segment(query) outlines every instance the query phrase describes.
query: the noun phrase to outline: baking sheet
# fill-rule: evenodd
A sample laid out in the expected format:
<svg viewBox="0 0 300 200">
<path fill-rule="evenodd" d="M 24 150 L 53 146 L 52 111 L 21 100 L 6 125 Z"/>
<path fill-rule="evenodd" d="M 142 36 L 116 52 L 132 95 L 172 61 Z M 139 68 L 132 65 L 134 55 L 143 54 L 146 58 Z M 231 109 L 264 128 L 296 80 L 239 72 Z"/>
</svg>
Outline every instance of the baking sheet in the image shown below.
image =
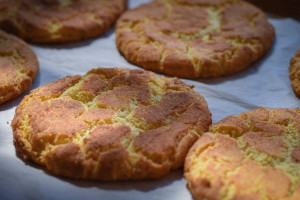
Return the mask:
<svg viewBox="0 0 300 200">
<path fill-rule="evenodd" d="M 24 96 L 23 95 L 16 99 L 0 106 L 0 200 L 37 199 L 98 199 L 113 200 L 117 199 L 134 200 L 163 200 L 170 199 L 175 200 L 192 199 L 186 187 L 186 182 L 182 176 L 182 170 L 174 171 L 162 179 L 153 181 L 128 181 L 108 183 L 104 182 L 75 180 L 53 176 L 48 174 L 38 166 L 32 163 L 23 161 L 16 156 L 10 124 L 17 106 Z M 290 59 L 300 47 L 300 23 L 290 18 L 277 18 L 269 17 L 269 20 L 276 29 L 276 38 L 273 47 L 265 57 L 239 73 L 221 78 L 192 80 L 181 79 L 186 83 L 195 86 L 194 90 L 204 96 L 213 115 L 213 122 L 216 122 L 229 115 L 239 113 L 260 107 L 276 108 L 281 107 L 293 108 L 300 107 L 300 102 L 294 94 L 290 84 L 288 68 Z M 31 88 L 32 89 L 64 77 L 68 75 L 85 74 L 88 70 L 98 67 L 116 67 L 137 69 L 139 68 L 128 63 L 119 53 L 116 47 L 114 29 L 112 28 L 103 36 L 97 39 L 88 41 L 64 45 L 31 45 L 37 55 L 40 65 L 40 71 Z M 148 0 L 131 0 L 128 7 L 133 8 Z"/>
</svg>

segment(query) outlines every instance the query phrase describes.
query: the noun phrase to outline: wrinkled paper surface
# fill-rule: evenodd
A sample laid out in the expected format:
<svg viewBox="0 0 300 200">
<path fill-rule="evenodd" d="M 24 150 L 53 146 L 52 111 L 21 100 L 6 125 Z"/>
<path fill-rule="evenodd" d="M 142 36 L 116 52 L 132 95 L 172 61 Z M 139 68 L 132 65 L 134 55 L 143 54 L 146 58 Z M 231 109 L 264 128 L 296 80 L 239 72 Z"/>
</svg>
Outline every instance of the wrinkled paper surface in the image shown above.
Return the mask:
<svg viewBox="0 0 300 200">
<path fill-rule="evenodd" d="M 13 200 L 24 199 L 38 200 L 59 199 L 87 199 L 91 200 L 98 199 L 113 200 L 117 199 L 132 200 L 164 200 L 168 199 L 177 200 L 192 199 L 186 187 L 186 182 L 182 175 L 182 170 L 175 171 L 160 180 L 147 181 L 104 182 L 75 180 L 58 177 L 48 174 L 38 166 L 32 163 L 23 161 L 16 156 L 10 124 L 17 106 L 25 95 L 29 93 L 28 91 L 23 95 L 10 102 L 0 105 L 0 200 L 9 199 Z M 291 108 L 300 107 L 300 102 L 295 95 L 290 84 L 288 67 L 291 58 L 300 47 L 300 23 L 290 18 L 277 18 L 269 17 L 269 20 L 276 30 L 276 37 L 273 47 L 266 56 L 241 72 L 226 77 L 210 79 L 191 80 L 181 79 L 187 84 L 195 86 L 194 90 L 200 93 L 207 101 L 213 116 L 213 122 L 216 122 L 227 116 L 239 113 L 260 107 L 275 108 L 282 107 Z M 65 45 L 31 45 L 37 55 L 40 65 L 40 71 L 30 89 L 33 89 L 69 75 L 83 75 L 92 68 L 101 67 L 115 67 L 140 69 L 128 63 L 119 53 L 116 46 L 114 29 L 112 27 L 107 33 L 98 39 Z M 128 8 L 133 8 L 148 0 L 131 0 Z"/>
</svg>

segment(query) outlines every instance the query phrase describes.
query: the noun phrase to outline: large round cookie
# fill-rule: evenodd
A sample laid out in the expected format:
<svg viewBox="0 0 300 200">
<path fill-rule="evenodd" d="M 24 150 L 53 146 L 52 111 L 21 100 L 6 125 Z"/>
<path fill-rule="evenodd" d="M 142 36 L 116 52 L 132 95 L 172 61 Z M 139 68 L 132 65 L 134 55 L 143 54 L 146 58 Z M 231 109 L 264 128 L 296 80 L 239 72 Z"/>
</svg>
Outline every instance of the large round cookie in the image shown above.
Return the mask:
<svg viewBox="0 0 300 200">
<path fill-rule="evenodd" d="M 182 167 L 187 151 L 203 132 L 207 131 L 211 121 L 211 115 L 204 98 L 192 90 L 190 86 L 186 85 L 177 78 L 158 78 L 154 73 L 140 70 L 116 69 L 99 69 L 90 70 L 85 76 L 74 76 L 65 78 L 38 88 L 25 97 L 17 108 L 12 125 L 16 149 L 24 159 L 30 159 L 42 165 L 55 174 L 76 178 L 106 180 L 147 179 L 160 178 L 171 170 Z"/>
<path fill-rule="evenodd" d="M 39 65 L 35 54 L 27 44 L 21 40 L 13 36 L 2 31 L 0 31 L 0 104 L 1 104 L 16 97 L 22 93 L 30 87 L 39 69 Z"/>
<path fill-rule="evenodd" d="M 291 59 L 290 64 L 289 70 L 290 72 L 290 78 L 292 86 L 297 96 L 298 95 L 300 98 L 300 51 L 298 51 L 295 56 Z"/>
<path fill-rule="evenodd" d="M 300 109 L 276 109 L 272 110 L 262 108 L 243 113 L 238 116 L 230 116 L 209 127 L 209 133 L 205 133 L 194 145 L 190 150 L 185 161 L 185 177 L 187 180 L 190 191 L 195 199 L 218 200 L 294 200 L 300 199 Z"/>
<path fill-rule="evenodd" d="M 13 33 L 26 40 L 32 42 L 42 43 L 49 42 L 61 42 L 76 41 L 96 37 L 104 33 L 116 20 L 119 16 L 127 7 L 127 0 L 2 0 L 0 3 L 0 28 Z"/>
<path fill-rule="evenodd" d="M 255 61 L 265 54 L 271 46 L 274 38 L 274 32 L 273 27 L 269 24 L 262 11 L 248 3 L 238 0 L 156 0 L 124 13 L 117 22 L 116 35 L 118 48 L 128 61 L 146 69 L 186 78 L 209 77 L 213 77 L 231 74 L 241 70 L 254 61 Z"/>
</svg>

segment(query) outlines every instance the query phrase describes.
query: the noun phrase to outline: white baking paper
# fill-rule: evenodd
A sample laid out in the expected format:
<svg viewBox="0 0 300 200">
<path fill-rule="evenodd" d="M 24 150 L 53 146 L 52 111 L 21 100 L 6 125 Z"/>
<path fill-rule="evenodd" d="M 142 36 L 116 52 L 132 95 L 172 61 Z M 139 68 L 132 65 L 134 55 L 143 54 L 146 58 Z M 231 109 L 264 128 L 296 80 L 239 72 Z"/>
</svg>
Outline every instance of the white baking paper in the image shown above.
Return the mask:
<svg viewBox="0 0 300 200">
<path fill-rule="evenodd" d="M 192 199 L 187 189 L 182 170 L 175 171 L 160 180 L 150 181 L 103 182 L 76 180 L 58 177 L 48 174 L 38 166 L 29 162 L 25 162 L 16 156 L 10 124 L 17 106 L 25 94 L 12 101 L 0 105 L 0 200 L 22 200 L 26 199 L 35 200 L 61 199 L 114 200 L 118 199 L 131 200 L 177 200 Z M 290 18 L 269 18 L 276 31 L 276 38 L 273 47 L 265 57 L 241 72 L 226 77 L 211 79 L 190 80 L 182 79 L 186 83 L 195 86 L 194 90 L 204 96 L 213 115 L 213 122 L 216 122 L 229 115 L 236 114 L 260 107 L 275 108 L 282 107 L 291 108 L 300 107 L 300 102 L 292 90 L 289 78 L 288 66 L 291 58 L 300 47 L 300 23 Z M 103 67 L 139 68 L 130 64 L 121 56 L 116 47 L 114 30 L 113 28 L 104 35 L 98 39 L 66 45 L 31 45 L 37 55 L 40 65 L 40 71 L 31 88 L 33 89 L 69 75 L 82 75 L 92 68 Z M 128 8 L 133 8 L 148 0 L 131 0 Z"/>
</svg>

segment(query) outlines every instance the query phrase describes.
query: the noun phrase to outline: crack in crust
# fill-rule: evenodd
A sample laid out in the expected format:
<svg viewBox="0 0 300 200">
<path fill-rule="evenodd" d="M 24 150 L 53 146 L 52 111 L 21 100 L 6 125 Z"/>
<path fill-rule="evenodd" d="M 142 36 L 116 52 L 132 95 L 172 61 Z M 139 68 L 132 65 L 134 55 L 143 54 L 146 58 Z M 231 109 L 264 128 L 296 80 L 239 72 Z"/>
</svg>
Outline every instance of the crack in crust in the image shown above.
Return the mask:
<svg viewBox="0 0 300 200">
<path fill-rule="evenodd" d="M 35 54 L 27 44 L 19 39 L 0 30 L 0 104 L 15 98 L 25 91 L 31 86 L 32 82 L 39 70 L 39 65 Z"/>
<path fill-rule="evenodd" d="M 0 28 L 15 34 L 28 41 L 37 43 L 60 42 L 65 42 L 82 40 L 99 36 L 103 34 L 117 19 L 127 7 L 127 0 L 5 0 L 0 2 Z"/>
<path fill-rule="evenodd" d="M 183 166 L 184 159 L 190 146 L 197 140 L 199 135 L 207 131 L 211 121 L 211 114 L 203 97 L 193 91 L 191 86 L 186 85 L 177 78 L 158 78 L 154 73 L 140 70 L 114 69 L 99 69 L 90 70 L 86 75 L 68 77 L 46 85 L 31 91 L 30 95 L 26 96 L 17 108 L 12 124 L 16 149 L 24 158 L 32 160 L 46 167 L 46 169 L 56 174 L 74 178 L 108 180 L 149 179 L 160 178 L 173 169 L 177 169 Z"/>
<path fill-rule="evenodd" d="M 121 16 L 117 23 L 116 30 L 116 36 L 118 48 L 128 61 L 146 69 L 186 78 L 213 77 L 227 75 L 241 70 L 264 55 L 271 47 L 274 37 L 274 32 L 273 28 L 267 21 L 262 11 L 248 3 L 243 1 L 235 0 L 192 1 L 188 0 L 157 0 L 126 12 Z"/>
<path fill-rule="evenodd" d="M 295 200 L 300 198 L 300 165 L 299 161 L 300 137 L 300 109 L 276 109 L 272 110 L 264 108 L 260 108 L 248 112 L 242 113 L 238 116 L 230 116 L 211 126 L 208 133 L 203 134 L 189 151 L 185 161 L 185 170 L 184 175 L 188 182 L 189 189 L 195 199 L 214 199 L 227 200 L 244 199 L 267 200 L 275 199 L 278 200 Z"/>
<path fill-rule="evenodd" d="M 291 58 L 289 70 L 290 71 L 290 75 L 289 75 L 293 89 L 297 96 L 300 97 L 300 49 L 292 59 Z"/>
</svg>

